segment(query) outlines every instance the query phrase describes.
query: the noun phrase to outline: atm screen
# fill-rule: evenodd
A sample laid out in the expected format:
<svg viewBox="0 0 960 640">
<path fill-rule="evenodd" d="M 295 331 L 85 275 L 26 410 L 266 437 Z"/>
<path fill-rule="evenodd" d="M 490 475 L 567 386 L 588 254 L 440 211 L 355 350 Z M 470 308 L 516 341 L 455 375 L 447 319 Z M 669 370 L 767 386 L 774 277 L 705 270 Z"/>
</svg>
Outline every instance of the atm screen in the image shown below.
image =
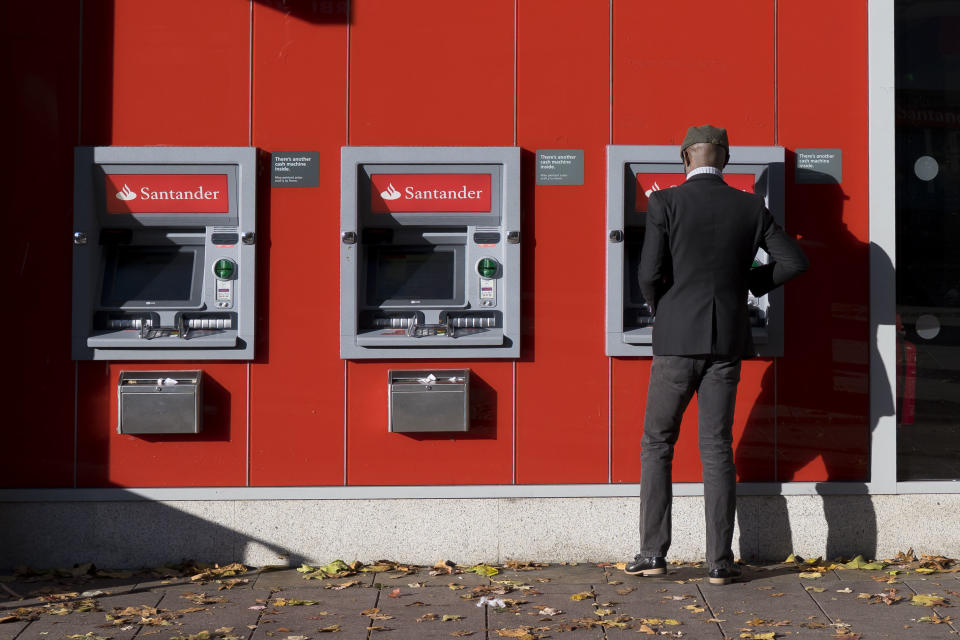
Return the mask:
<svg viewBox="0 0 960 640">
<path fill-rule="evenodd" d="M 197 248 L 179 247 L 117 247 L 107 253 L 101 302 L 102 306 L 109 308 L 120 308 L 149 305 L 168 306 L 174 305 L 191 306 L 199 294 L 194 285 L 196 272 L 200 262 Z"/>
<path fill-rule="evenodd" d="M 370 247 L 368 261 L 367 286 L 367 303 L 376 306 L 417 303 L 428 304 L 459 304 L 456 282 L 456 247 Z"/>
</svg>

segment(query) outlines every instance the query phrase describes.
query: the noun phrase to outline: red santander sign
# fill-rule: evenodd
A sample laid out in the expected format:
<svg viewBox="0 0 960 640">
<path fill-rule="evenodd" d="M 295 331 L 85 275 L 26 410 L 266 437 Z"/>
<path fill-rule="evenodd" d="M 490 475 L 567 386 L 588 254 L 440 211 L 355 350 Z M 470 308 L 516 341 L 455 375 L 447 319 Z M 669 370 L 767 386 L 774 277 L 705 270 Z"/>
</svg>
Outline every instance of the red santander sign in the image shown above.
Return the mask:
<svg viewBox="0 0 960 640">
<path fill-rule="evenodd" d="M 674 187 L 684 183 L 686 174 L 680 173 L 637 173 L 635 210 L 644 213 L 647 209 L 649 195 L 658 190 Z M 729 186 L 750 193 L 754 193 L 755 182 L 756 178 L 753 174 L 739 174 L 731 173 L 722 175 L 724 180 Z"/>
<path fill-rule="evenodd" d="M 227 174 L 107 174 L 105 178 L 106 211 L 111 214 L 124 213 L 229 213 L 228 178 Z"/>
<path fill-rule="evenodd" d="M 491 174 L 373 174 L 371 178 L 371 208 L 374 213 L 463 212 L 491 212 Z"/>
</svg>

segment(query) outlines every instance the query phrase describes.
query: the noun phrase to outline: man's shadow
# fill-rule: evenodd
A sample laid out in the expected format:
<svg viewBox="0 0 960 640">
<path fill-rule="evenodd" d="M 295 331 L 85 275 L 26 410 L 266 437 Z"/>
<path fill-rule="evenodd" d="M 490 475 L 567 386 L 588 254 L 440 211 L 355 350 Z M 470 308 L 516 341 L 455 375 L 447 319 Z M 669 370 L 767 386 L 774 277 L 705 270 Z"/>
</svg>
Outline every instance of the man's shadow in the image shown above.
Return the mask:
<svg viewBox="0 0 960 640">
<path fill-rule="evenodd" d="M 871 423 L 870 392 L 870 361 L 877 356 L 877 326 L 872 326 L 869 305 L 871 259 L 876 276 L 893 283 L 893 263 L 881 249 L 857 238 L 846 222 L 851 219 L 866 237 L 866 215 L 844 210 L 848 198 L 840 185 L 823 174 L 816 175 L 827 183 L 809 184 L 787 180 L 787 231 L 797 237 L 811 264 L 807 274 L 786 285 L 785 352 L 766 369 L 761 389 L 735 453 L 740 482 L 769 482 L 773 473 L 773 494 L 738 498 L 737 517 L 740 530 L 740 557 L 746 560 L 782 561 L 791 553 L 819 555 L 822 548 L 826 559 L 856 556 L 875 557 L 877 542 L 876 516 L 866 483 L 870 478 L 870 434 L 877 424 Z M 790 500 L 779 494 L 784 482 L 814 481 L 826 524 L 825 549 L 823 532 L 807 525 L 818 520 L 819 505 L 812 501 Z M 878 399 L 874 419 L 895 414 L 894 399 L 888 396 Z M 830 489 L 831 482 L 845 482 L 843 496 Z M 795 529 L 791 524 L 791 513 L 808 521 Z M 889 385 L 879 384 L 873 388 L 889 389 Z M 790 156 L 787 171 L 795 166 Z"/>
</svg>

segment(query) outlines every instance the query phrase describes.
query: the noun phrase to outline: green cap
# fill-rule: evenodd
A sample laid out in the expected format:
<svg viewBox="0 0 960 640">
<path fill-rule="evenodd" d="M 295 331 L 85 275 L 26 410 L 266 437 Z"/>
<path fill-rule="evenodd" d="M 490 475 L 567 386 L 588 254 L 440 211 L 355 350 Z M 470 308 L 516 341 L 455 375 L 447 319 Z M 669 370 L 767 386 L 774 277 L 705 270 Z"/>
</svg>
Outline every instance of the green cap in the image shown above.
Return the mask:
<svg viewBox="0 0 960 640">
<path fill-rule="evenodd" d="M 686 148 L 692 145 L 700 143 L 709 143 L 718 145 L 724 148 L 729 154 L 729 145 L 726 129 L 715 127 L 711 125 L 703 125 L 701 126 L 691 126 L 688 130 L 681 147 L 681 155 Z"/>
</svg>

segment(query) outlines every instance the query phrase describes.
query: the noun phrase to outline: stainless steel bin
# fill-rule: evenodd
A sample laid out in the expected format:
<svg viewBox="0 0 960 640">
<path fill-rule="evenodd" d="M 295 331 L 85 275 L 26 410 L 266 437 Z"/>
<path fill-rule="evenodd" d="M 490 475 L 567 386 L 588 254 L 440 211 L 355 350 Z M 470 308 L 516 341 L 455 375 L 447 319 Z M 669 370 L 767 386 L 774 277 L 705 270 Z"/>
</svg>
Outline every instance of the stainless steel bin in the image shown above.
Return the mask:
<svg viewBox="0 0 960 640">
<path fill-rule="evenodd" d="M 203 372 L 199 370 L 155 371 L 121 371 L 118 383 L 118 432 L 124 434 L 161 434 L 198 433 L 202 428 L 203 406 Z"/>
<path fill-rule="evenodd" d="M 431 432 L 467 432 L 470 427 L 470 369 L 442 369 L 438 370 L 389 370 L 388 377 L 389 431 L 400 433 Z"/>
</svg>

